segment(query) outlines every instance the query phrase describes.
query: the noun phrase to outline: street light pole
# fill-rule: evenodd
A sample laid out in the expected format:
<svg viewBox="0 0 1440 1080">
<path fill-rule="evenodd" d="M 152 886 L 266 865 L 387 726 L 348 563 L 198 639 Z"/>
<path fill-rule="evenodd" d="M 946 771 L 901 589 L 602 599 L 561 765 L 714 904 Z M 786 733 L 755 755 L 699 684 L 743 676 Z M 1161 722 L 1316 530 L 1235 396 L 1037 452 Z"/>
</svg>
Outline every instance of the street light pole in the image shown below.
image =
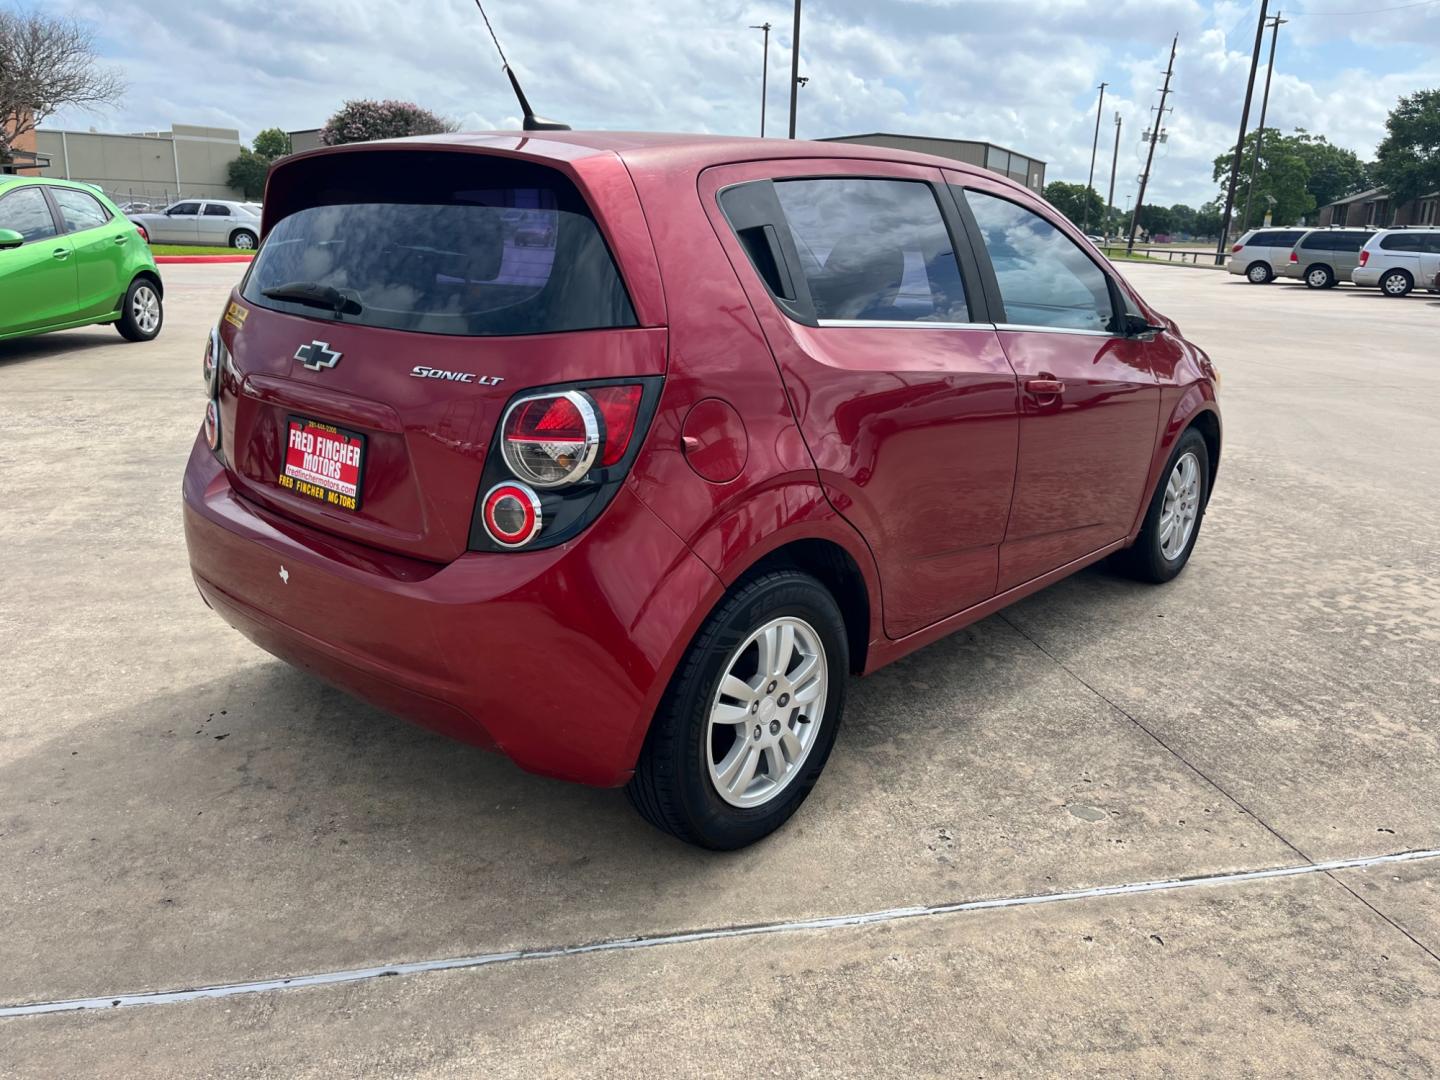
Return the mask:
<svg viewBox="0 0 1440 1080">
<path fill-rule="evenodd" d="M 1113 212 L 1113 203 L 1114 191 L 1118 166 L 1118 153 L 1121 139 L 1122 123 L 1121 114 L 1117 111 L 1115 115 L 1115 138 L 1109 187 L 1106 203 L 1107 220 L 1105 234 L 1108 238 L 1108 218 Z"/>
<path fill-rule="evenodd" d="M 798 73 L 802 0 L 794 0 L 794 10 L 792 40 L 792 58 L 790 88 L 789 130 L 788 137 L 792 140 L 796 138 L 796 123 L 798 96 L 800 81 Z"/>
<path fill-rule="evenodd" d="M 760 138 L 765 137 L 766 115 L 766 105 L 768 93 L 768 42 L 772 26 L 768 21 L 762 24 L 749 26 L 753 29 L 762 29 L 764 36 L 762 78 L 762 95 L 760 121 Z"/>
<path fill-rule="evenodd" d="M 1216 266 L 1222 263 L 1229 238 L 1229 233 L 1243 155 L 1243 142 L 1246 131 L 1265 28 L 1268 21 L 1268 0 L 1261 0 L 1260 14 L 1256 32 L 1249 78 L 1243 104 L 1238 135 L 1233 157 L 1225 204 L 1222 216 L 1222 224 L 1215 254 Z"/>
<path fill-rule="evenodd" d="M 1084 202 L 1082 232 L 1088 233 L 1089 195 L 1093 193 L 1093 182 L 1095 165 L 1098 147 L 1098 135 L 1102 118 L 1104 97 L 1108 82 L 1102 82 L 1099 86 L 1099 98 L 1094 133 L 1092 141 L 1092 155 L 1087 183 L 1087 192 Z"/>
<path fill-rule="evenodd" d="M 1262 146 L 1268 108 L 1268 102 L 1274 66 L 1279 27 L 1287 22 L 1281 16 L 1283 12 L 1276 15 L 1270 22 L 1272 37 L 1264 92 L 1262 98 L 1262 106 L 1256 140 L 1252 153 L 1245 205 L 1241 223 L 1242 230 L 1248 227 L 1252 199 L 1254 191 L 1258 167 L 1258 161 Z"/>
</svg>

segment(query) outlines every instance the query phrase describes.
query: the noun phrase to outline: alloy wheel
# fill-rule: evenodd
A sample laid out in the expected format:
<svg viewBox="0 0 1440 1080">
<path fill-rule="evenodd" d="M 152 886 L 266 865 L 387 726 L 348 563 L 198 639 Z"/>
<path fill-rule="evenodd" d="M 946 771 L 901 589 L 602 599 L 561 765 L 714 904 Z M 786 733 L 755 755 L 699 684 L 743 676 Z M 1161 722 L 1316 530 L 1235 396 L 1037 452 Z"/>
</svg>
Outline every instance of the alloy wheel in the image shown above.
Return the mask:
<svg viewBox="0 0 1440 1080">
<path fill-rule="evenodd" d="M 1258 264 L 1250 268 L 1248 276 L 1251 282 L 1258 284 L 1264 284 L 1269 280 L 1270 274 L 1268 268 Z"/>
<path fill-rule="evenodd" d="M 817 631 L 803 619 L 788 616 L 771 620 L 753 632 L 730 656 L 711 706 L 706 741 L 707 767 L 716 793 L 729 805 L 752 809 L 774 800 L 800 773 L 816 741 L 825 710 L 829 672 L 824 646 Z"/>
<path fill-rule="evenodd" d="M 1405 296 L 1410 290 L 1410 282 L 1403 273 L 1393 273 L 1386 276 L 1382 282 L 1382 288 L 1387 295 L 1398 297 Z"/>
<path fill-rule="evenodd" d="M 1200 473 L 1198 460 L 1193 452 L 1187 452 L 1176 461 L 1167 482 L 1159 522 L 1158 538 L 1161 552 L 1167 560 L 1173 561 L 1183 554 L 1193 533 L 1198 516 L 1200 492 Z"/>
<path fill-rule="evenodd" d="M 160 300 L 150 285 L 141 285 L 134 292 L 131 303 L 131 315 L 137 327 L 147 335 L 153 334 L 159 326 L 161 316 Z"/>
<path fill-rule="evenodd" d="M 243 232 L 236 235 L 234 242 L 234 247 L 238 250 L 252 250 L 255 246 L 255 239 L 251 234 Z"/>
<path fill-rule="evenodd" d="M 1308 284 L 1313 288 L 1324 288 L 1328 283 L 1329 279 L 1328 272 L 1322 269 L 1311 270 L 1308 276 Z"/>
</svg>

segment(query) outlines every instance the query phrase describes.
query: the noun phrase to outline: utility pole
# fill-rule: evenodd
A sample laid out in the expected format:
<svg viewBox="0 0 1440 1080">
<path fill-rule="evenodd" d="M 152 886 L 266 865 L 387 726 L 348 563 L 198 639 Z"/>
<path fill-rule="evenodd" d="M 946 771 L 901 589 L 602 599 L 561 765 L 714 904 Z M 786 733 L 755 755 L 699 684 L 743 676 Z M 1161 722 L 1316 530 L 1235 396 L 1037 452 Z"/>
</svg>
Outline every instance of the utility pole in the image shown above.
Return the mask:
<svg viewBox="0 0 1440 1080">
<path fill-rule="evenodd" d="M 1178 33 L 1172 42 L 1172 49 L 1161 94 L 1160 104 L 1152 128 L 1145 169 L 1141 176 L 1127 242 L 1127 254 L 1133 253 L 1139 215 L 1152 169 L 1155 151 L 1165 114 L 1165 106 L 1168 96 L 1173 75 L 1175 59 L 1178 47 Z"/>
<path fill-rule="evenodd" d="M 1268 21 L 1268 0 L 1262 0 L 1252 56 L 1252 63 L 1243 104 L 1239 130 L 1235 148 L 1222 218 L 1222 225 L 1215 255 L 1216 266 L 1223 262 L 1225 254 L 1243 155 L 1243 142 L 1246 131 L 1265 28 Z"/>
<path fill-rule="evenodd" d="M 1089 195 L 1093 193 L 1093 183 L 1095 164 L 1098 147 L 1098 135 L 1102 116 L 1105 91 L 1108 86 L 1108 82 L 1102 82 L 1099 86 L 1099 97 L 1094 134 L 1092 141 L 1092 155 L 1089 174 L 1087 181 L 1087 193 L 1083 213 L 1082 232 L 1088 233 Z"/>
<path fill-rule="evenodd" d="M 1241 230 L 1247 228 L 1258 168 L 1258 161 L 1262 146 L 1268 108 L 1268 102 L 1274 66 L 1279 27 L 1289 21 L 1283 19 L 1281 11 L 1270 22 L 1272 36 L 1267 73 L 1256 142 L 1252 152 L 1249 181 L 1241 224 Z"/>
<path fill-rule="evenodd" d="M 1121 114 L 1117 111 L 1115 115 L 1115 138 L 1109 187 L 1106 204 L 1106 212 L 1107 220 L 1105 234 L 1108 239 L 1108 220 L 1114 209 L 1113 203 L 1116 178 L 1118 167 L 1118 153 L 1121 139 L 1122 123 Z"/>
<path fill-rule="evenodd" d="M 798 96 L 800 81 L 798 73 L 802 0 L 794 0 L 794 12 L 792 38 L 792 58 L 790 88 L 789 136 L 792 140 L 796 138 L 796 123 Z"/>
<path fill-rule="evenodd" d="M 762 95 L 760 121 L 760 138 L 765 137 L 767 91 L 768 93 L 768 42 L 772 26 L 768 21 L 762 24 L 749 26 L 753 29 L 762 29 L 764 36 L 762 78 Z"/>
</svg>

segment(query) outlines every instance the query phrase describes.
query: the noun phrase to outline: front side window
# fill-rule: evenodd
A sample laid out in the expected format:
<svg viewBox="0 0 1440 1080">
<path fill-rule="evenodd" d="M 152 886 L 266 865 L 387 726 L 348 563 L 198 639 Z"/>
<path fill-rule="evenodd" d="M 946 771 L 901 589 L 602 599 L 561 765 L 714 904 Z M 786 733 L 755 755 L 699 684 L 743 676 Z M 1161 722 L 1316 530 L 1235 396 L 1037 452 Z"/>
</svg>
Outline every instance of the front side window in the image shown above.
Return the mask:
<svg viewBox="0 0 1440 1080">
<path fill-rule="evenodd" d="M 232 216 L 230 208 L 224 205 L 219 204 L 207 203 L 204 209 L 204 216 L 228 217 Z"/>
<path fill-rule="evenodd" d="M 931 186 L 919 181 L 838 177 L 834 178 L 775 181 L 774 190 L 794 239 L 816 311 L 820 320 L 970 322 L 965 292 L 953 245 Z"/>
<path fill-rule="evenodd" d="M 28 243 L 56 235 L 57 231 L 48 204 L 39 187 L 26 187 L 0 198 L 0 227 L 20 233 Z"/>
<path fill-rule="evenodd" d="M 1045 218 L 1013 202 L 968 189 L 963 194 L 974 215 L 992 263 L 1005 308 L 1005 322 L 1009 324 L 1102 332 L 1112 332 L 1115 322 L 1108 277 L 1075 243 Z"/>
<path fill-rule="evenodd" d="M 198 215 L 199 209 L 199 204 L 191 202 L 176 204 L 167 210 L 166 214 L 170 216 L 194 216 Z"/>
<path fill-rule="evenodd" d="M 67 231 L 72 233 L 101 226 L 109 220 L 110 214 L 94 197 L 84 192 L 61 188 L 53 188 L 52 194 L 61 211 Z"/>
</svg>

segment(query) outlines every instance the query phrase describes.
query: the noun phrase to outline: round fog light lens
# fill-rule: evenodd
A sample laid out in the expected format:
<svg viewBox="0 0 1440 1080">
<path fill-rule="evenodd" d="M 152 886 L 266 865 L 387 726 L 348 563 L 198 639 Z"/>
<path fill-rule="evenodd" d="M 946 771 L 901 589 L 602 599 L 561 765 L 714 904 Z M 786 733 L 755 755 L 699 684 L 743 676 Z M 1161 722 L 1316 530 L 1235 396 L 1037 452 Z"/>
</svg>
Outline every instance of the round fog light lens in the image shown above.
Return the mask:
<svg viewBox="0 0 1440 1080">
<path fill-rule="evenodd" d="M 508 548 L 516 548 L 525 545 L 539 532 L 542 523 L 541 504 L 535 492 L 525 484 L 505 482 L 495 486 L 485 495 L 482 506 L 482 520 L 487 533 L 495 543 Z"/>
</svg>

